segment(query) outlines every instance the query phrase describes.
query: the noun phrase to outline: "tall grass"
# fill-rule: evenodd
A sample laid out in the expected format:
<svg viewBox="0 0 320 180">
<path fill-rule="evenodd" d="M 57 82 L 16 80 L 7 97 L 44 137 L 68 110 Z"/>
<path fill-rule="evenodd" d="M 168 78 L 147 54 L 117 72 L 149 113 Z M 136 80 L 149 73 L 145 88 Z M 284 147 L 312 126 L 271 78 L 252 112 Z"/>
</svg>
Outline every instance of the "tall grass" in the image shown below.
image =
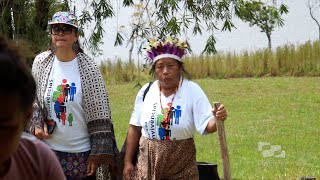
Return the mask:
<svg viewBox="0 0 320 180">
<path fill-rule="evenodd" d="M 104 77 L 105 81 L 109 84 L 114 84 L 118 82 L 130 82 L 137 78 L 137 73 L 138 67 L 132 62 L 125 62 L 120 59 L 117 59 L 115 62 L 109 59 L 105 61 L 103 61 L 100 65 L 100 69 Z"/>
<path fill-rule="evenodd" d="M 272 51 L 268 49 L 262 49 L 252 52 L 245 51 L 241 53 L 229 52 L 220 52 L 214 55 L 186 56 L 184 60 L 186 70 L 187 70 L 193 79 L 197 79 L 209 77 L 212 78 L 228 78 L 251 77 L 278 76 L 320 76 L 320 41 L 308 41 L 303 44 L 297 45 L 289 44 L 279 47 Z M 141 80 L 151 79 L 146 68 L 143 72 L 135 63 L 118 59 L 114 61 L 110 60 L 103 61 L 100 66 L 102 72 L 104 77 L 109 84 L 137 81 L 140 76 L 139 82 Z"/>
</svg>

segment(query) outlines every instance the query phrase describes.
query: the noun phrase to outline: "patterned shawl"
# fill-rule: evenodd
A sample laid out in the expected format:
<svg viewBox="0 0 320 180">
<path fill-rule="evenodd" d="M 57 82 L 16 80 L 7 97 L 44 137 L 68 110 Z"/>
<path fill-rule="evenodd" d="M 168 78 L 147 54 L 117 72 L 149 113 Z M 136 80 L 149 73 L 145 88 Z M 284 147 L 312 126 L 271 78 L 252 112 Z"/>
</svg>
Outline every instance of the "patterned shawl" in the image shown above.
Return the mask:
<svg viewBox="0 0 320 180">
<path fill-rule="evenodd" d="M 86 123 L 90 137 L 91 149 L 91 155 L 104 155 L 95 157 L 98 158 L 104 163 L 110 165 L 114 165 L 118 152 L 113 127 L 111 116 L 111 112 L 109 108 L 109 102 L 104 82 L 97 64 L 89 57 L 83 53 L 78 53 L 77 55 L 83 94 L 83 106 Z M 43 98 L 47 85 L 55 54 L 49 50 L 38 55 L 35 59 L 32 68 L 32 72 L 37 84 L 37 96 L 40 109 L 45 107 Z M 33 118 L 31 123 L 40 127 L 44 124 L 41 118 Z"/>
</svg>

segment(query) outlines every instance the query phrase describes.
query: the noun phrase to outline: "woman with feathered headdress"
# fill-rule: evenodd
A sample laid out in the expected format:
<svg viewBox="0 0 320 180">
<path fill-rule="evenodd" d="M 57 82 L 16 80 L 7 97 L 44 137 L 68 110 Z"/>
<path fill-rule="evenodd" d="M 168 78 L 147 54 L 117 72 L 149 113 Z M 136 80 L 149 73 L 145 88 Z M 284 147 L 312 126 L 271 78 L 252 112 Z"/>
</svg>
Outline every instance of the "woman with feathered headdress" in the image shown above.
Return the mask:
<svg viewBox="0 0 320 180">
<path fill-rule="evenodd" d="M 188 75 L 184 68 L 182 58 L 187 52 L 189 45 L 186 41 L 182 41 L 174 37 L 168 36 L 163 39 L 150 39 L 148 47 L 146 48 L 147 58 L 152 64 L 151 73 L 155 76 L 156 80 L 149 88 L 148 94 L 145 92 L 149 84 L 144 85 L 138 93 L 136 97 L 134 109 L 130 121 L 130 126 L 128 131 L 123 171 L 125 179 L 151 179 L 155 180 L 162 179 L 199 179 L 196 161 L 196 151 L 193 136 L 198 131 L 201 135 L 212 133 L 216 131 L 216 119 L 224 120 L 228 117 L 223 105 L 220 105 L 217 109 L 213 109 L 206 95 L 198 85 L 188 79 Z M 134 162 L 135 153 L 138 153 L 137 162 L 134 168 Z"/>
</svg>

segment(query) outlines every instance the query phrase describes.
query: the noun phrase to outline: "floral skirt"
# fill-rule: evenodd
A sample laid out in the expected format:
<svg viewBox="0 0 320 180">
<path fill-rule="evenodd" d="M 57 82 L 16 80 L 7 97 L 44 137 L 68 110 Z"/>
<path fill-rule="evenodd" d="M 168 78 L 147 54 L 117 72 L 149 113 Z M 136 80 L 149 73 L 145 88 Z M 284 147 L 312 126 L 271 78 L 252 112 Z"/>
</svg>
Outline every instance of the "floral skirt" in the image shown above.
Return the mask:
<svg viewBox="0 0 320 180">
<path fill-rule="evenodd" d="M 199 178 L 196 160 L 196 151 L 194 141 L 193 139 L 179 140 L 174 141 L 154 140 L 148 139 L 144 137 L 140 137 L 138 159 L 136 167 L 136 171 L 135 175 L 133 179 L 144 180 L 150 180 L 171 179 L 169 180 L 179 179 L 198 180 Z"/>
</svg>

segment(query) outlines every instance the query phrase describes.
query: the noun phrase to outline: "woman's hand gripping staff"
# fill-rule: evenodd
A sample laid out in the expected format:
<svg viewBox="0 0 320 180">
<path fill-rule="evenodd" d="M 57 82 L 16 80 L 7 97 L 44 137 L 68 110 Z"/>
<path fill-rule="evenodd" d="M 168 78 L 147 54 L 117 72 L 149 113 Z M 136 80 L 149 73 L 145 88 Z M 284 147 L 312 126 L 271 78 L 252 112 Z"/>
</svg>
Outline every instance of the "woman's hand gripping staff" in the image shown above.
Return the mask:
<svg viewBox="0 0 320 180">
<path fill-rule="evenodd" d="M 227 180 L 231 180 L 231 177 L 229 159 L 227 145 L 226 137 L 225 133 L 224 124 L 224 120 L 226 120 L 227 116 L 226 112 L 224 111 L 224 107 L 218 102 L 214 102 L 213 105 L 214 103 L 213 113 L 215 116 L 216 127 L 218 131 L 219 141 L 220 145 L 220 149 L 222 161 L 224 175 L 224 179 Z"/>
</svg>

